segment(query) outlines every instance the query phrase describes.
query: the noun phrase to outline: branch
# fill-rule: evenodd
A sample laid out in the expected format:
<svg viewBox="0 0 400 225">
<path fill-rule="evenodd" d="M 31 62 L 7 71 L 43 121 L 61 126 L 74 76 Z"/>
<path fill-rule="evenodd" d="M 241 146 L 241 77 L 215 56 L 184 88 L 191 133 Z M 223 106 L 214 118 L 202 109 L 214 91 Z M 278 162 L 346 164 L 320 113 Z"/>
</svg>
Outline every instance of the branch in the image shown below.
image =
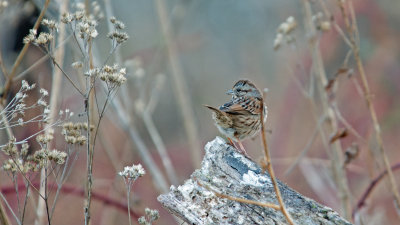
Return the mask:
<svg viewBox="0 0 400 225">
<path fill-rule="evenodd" d="M 373 179 L 367 188 L 363 193 L 361 197 L 358 201 L 357 205 L 355 207 L 352 212 L 352 217 L 354 220 L 355 215 L 358 211 L 360 209 L 364 206 L 365 206 L 366 202 L 367 199 L 372 192 L 372 191 L 381 180 L 388 174 L 388 170 L 385 170 L 381 173 L 377 176 L 377 177 Z M 391 167 L 391 170 L 394 171 L 400 169 L 400 163 L 397 163 Z"/>
</svg>

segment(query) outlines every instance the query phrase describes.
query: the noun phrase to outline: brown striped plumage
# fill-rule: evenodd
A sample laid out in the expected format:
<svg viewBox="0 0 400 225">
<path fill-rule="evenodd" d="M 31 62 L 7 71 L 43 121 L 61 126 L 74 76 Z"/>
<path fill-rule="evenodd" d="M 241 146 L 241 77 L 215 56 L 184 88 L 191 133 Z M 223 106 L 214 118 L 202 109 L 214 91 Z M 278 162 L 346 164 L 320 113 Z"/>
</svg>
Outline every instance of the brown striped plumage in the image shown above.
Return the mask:
<svg viewBox="0 0 400 225">
<path fill-rule="evenodd" d="M 232 95 L 232 99 L 220 107 L 219 109 L 206 105 L 206 107 L 213 111 L 213 118 L 220 132 L 229 138 L 238 142 L 245 154 L 245 152 L 241 144 L 241 140 L 254 136 L 261 129 L 260 116 L 261 110 L 262 96 L 253 83 L 248 80 L 240 80 L 226 93 Z M 264 109 L 264 123 L 266 120 L 267 111 L 265 106 Z"/>
</svg>

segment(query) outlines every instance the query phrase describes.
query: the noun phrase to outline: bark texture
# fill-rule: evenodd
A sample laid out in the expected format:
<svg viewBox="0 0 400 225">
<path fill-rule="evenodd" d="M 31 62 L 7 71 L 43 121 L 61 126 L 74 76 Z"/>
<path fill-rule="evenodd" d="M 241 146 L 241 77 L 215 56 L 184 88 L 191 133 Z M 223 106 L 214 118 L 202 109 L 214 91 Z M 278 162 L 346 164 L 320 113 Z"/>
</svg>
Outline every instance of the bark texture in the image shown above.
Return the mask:
<svg viewBox="0 0 400 225">
<path fill-rule="evenodd" d="M 287 224 L 287 221 L 281 212 L 273 209 L 238 202 L 218 197 L 212 192 L 203 187 L 199 186 L 196 180 L 207 185 L 218 192 L 235 197 L 248 199 L 266 203 L 271 203 L 278 204 L 272 183 L 268 174 L 262 172 L 261 168 L 254 162 L 236 151 L 233 147 L 228 145 L 222 138 L 218 137 L 205 146 L 206 153 L 203 159 L 200 169 L 196 170 L 184 184 L 178 187 L 171 186 L 170 192 L 159 196 L 158 201 L 168 210 L 174 215 L 180 218 L 189 224 Z M 298 193 L 279 181 L 279 186 L 286 208 L 291 215 L 295 223 L 299 225 L 327 224 L 332 225 L 336 224 L 347 225 L 351 224 L 340 216 L 334 211 L 328 207 L 322 205 Z"/>
</svg>

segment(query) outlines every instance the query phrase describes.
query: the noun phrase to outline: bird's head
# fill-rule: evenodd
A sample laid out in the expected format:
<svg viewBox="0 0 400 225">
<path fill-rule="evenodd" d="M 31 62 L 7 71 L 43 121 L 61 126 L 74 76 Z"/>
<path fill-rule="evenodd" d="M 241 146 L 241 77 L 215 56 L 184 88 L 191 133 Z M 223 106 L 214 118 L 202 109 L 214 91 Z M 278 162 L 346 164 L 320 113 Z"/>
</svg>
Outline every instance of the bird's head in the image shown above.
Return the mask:
<svg viewBox="0 0 400 225">
<path fill-rule="evenodd" d="M 227 94 L 232 95 L 233 98 L 245 96 L 258 98 L 261 99 L 262 97 L 260 93 L 253 83 L 251 81 L 247 80 L 238 80 L 240 81 L 236 82 L 232 89 L 228 90 Z"/>
</svg>

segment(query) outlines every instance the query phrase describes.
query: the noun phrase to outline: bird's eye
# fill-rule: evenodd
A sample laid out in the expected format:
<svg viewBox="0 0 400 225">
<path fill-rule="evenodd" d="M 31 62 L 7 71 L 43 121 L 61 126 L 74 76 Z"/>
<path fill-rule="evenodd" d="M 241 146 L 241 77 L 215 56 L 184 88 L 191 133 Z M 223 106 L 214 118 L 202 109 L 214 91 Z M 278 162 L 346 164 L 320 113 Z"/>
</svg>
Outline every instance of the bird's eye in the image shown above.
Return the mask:
<svg viewBox="0 0 400 225">
<path fill-rule="evenodd" d="M 239 88 L 235 90 L 239 91 L 237 92 L 241 92 L 243 90 Z"/>
</svg>

